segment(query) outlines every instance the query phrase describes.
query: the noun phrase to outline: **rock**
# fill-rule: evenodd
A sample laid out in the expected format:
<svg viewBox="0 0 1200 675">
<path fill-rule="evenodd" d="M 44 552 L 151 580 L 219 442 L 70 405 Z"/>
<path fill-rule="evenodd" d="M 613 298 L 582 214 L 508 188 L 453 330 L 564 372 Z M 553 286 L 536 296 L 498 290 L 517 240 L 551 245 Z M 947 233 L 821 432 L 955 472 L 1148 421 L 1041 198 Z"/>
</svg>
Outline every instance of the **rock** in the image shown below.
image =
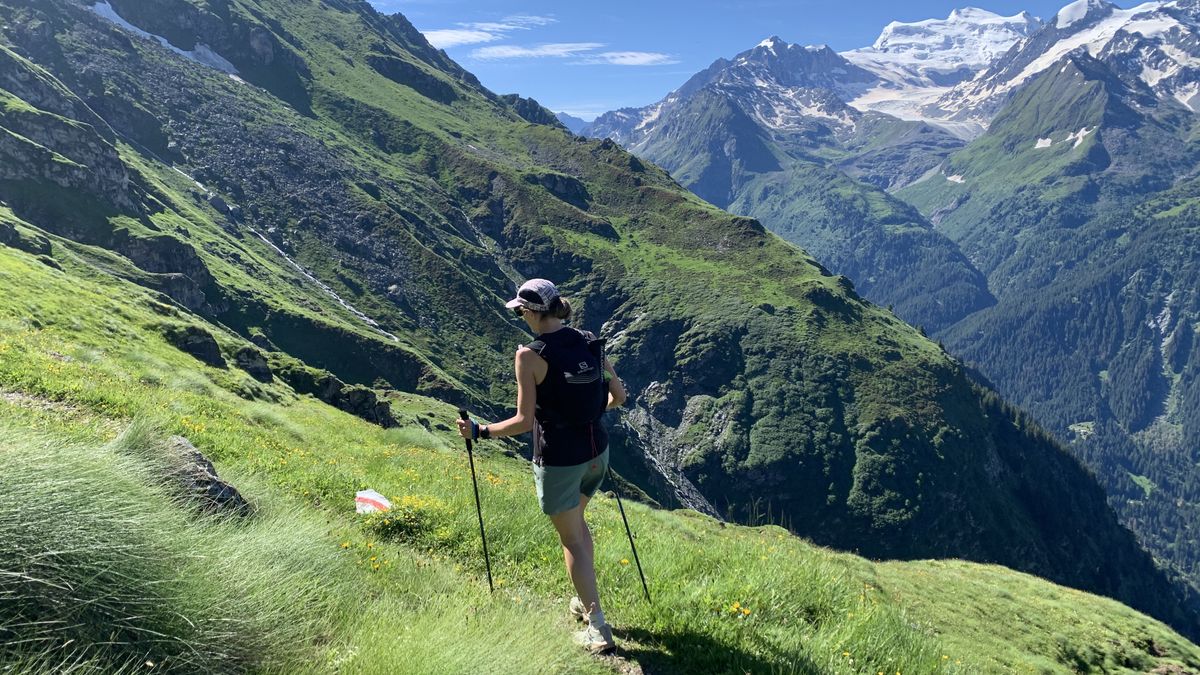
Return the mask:
<svg viewBox="0 0 1200 675">
<path fill-rule="evenodd" d="M 398 423 L 392 414 L 389 403 L 385 401 L 381 402 L 374 390 L 360 385 L 347 385 L 337 377 L 327 372 L 314 369 L 298 364 L 285 364 L 275 368 L 276 374 L 299 394 L 311 394 L 321 401 L 386 428 L 397 427 Z"/>
<path fill-rule="evenodd" d="M 228 214 L 230 210 L 230 207 L 224 199 L 218 195 L 210 193 L 207 198 L 209 205 L 215 210 L 223 214 Z"/>
<path fill-rule="evenodd" d="M 180 489 L 181 495 L 185 501 L 193 502 L 204 512 L 246 516 L 252 515 L 255 509 L 234 487 L 220 478 L 211 462 L 185 438 L 180 436 L 172 436 L 169 441 L 168 449 L 173 459 L 177 460 L 178 464 L 171 472 L 170 478 Z"/>
<path fill-rule="evenodd" d="M 516 94 L 499 95 L 499 100 L 510 106 L 517 115 L 530 123 L 566 129 L 553 113 L 542 106 L 533 98 L 524 98 Z"/>
<path fill-rule="evenodd" d="M 219 346 L 212 334 L 202 328 L 192 325 L 188 325 L 183 327 L 171 326 L 164 331 L 164 335 L 170 344 L 203 362 L 214 367 L 225 368 L 226 364 L 220 352 Z"/>
<path fill-rule="evenodd" d="M 165 274 L 154 274 L 145 280 L 145 285 L 159 291 L 184 307 L 194 311 L 204 308 L 207 303 L 207 296 L 196 282 L 186 275 L 178 273 L 167 273 Z"/>
<path fill-rule="evenodd" d="M 458 94 L 450 84 L 406 61 L 390 54 L 369 54 L 366 59 L 368 64 L 383 76 L 397 83 L 411 88 L 429 98 L 444 104 L 450 104 L 458 98 Z"/>
<path fill-rule="evenodd" d="M 235 354 L 235 362 L 238 367 L 245 371 L 257 380 L 264 383 L 269 383 L 273 381 L 273 374 L 264 354 L 253 347 L 243 347 Z"/>
<path fill-rule="evenodd" d="M 6 245 L 35 255 L 46 256 L 51 253 L 51 245 L 48 239 L 41 235 L 11 223 L 0 221 L 0 245 Z"/>
<path fill-rule="evenodd" d="M 136 210 L 137 204 L 130 190 L 130 176 L 115 146 L 111 142 L 111 129 L 78 98 L 40 76 L 29 63 L 7 50 L 0 50 L 0 85 L 27 105 L 8 107 L 4 115 L 4 128 L 8 133 L 0 134 L 0 180 L 30 181 L 52 184 L 58 187 L 95 196 L 119 208 Z"/>
<path fill-rule="evenodd" d="M 160 275 L 155 288 L 169 295 L 182 305 L 194 311 L 217 308 L 207 307 L 208 299 L 203 289 L 212 286 L 215 282 L 207 266 L 191 244 L 169 235 L 145 236 L 135 236 L 122 229 L 115 233 L 111 247 L 129 259 L 142 270 Z"/>
<path fill-rule="evenodd" d="M 526 174 L 525 179 L 526 183 L 540 185 L 559 199 L 584 211 L 588 210 L 592 198 L 584 184 L 575 177 L 559 173 L 547 172 L 535 174 Z"/>
<path fill-rule="evenodd" d="M 253 333 L 249 338 L 252 343 L 261 349 L 268 351 L 280 351 L 271 341 L 268 337 L 261 333 Z"/>
</svg>

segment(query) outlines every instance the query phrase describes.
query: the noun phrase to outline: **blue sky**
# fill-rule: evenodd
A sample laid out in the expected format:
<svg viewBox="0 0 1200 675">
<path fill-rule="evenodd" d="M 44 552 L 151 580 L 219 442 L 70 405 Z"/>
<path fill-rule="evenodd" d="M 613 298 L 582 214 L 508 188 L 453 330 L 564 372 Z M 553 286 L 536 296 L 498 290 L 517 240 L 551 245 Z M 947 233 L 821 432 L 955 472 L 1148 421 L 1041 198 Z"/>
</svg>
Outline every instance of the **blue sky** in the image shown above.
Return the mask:
<svg viewBox="0 0 1200 675">
<path fill-rule="evenodd" d="M 942 0 L 911 0 L 905 3 L 850 0 L 691 0 L 611 0 L 587 3 L 540 0 L 370 0 L 381 12 L 402 12 L 416 26 L 493 91 L 533 97 L 550 109 L 588 118 L 615 108 L 653 103 L 714 60 L 749 49 L 771 34 L 799 44 L 827 44 L 838 51 L 871 45 L 887 22 L 946 17 L 955 7 L 976 6 L 1007 16 L 1023 11 L 1049 19 L 1069 0 L 985 0 L 977 3 Z"/>
</svg>

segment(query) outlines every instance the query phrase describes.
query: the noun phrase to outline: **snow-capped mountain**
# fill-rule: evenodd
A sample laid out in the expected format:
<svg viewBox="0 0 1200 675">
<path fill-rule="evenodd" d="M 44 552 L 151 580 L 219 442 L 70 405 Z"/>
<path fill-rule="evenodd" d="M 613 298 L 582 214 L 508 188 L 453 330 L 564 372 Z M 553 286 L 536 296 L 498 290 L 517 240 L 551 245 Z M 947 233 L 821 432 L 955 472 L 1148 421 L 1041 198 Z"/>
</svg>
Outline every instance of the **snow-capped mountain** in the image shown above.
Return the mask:
<svg viewBox="0 0 1200 675">
<path fill-rule="evenodd" d="M 1035 32 L 1042 22 L 1025 11 L 1009 18 L 978 8 L 955 9 L 946 19 L 930 19 L 911 23 L 893 22 L 887 25 L 872 46 L 843 52 L 842 56 L 893 84 L 919 87 L 952 86 L 972 77 L 1008 51 L 1015 44 Z"/>
<path fill-rule="evenodd" d="M 1075 50 L 1082 49 L 1109 65 L 1118 75 L 1132 84 L 1143 83 L 1164 100 L 1173 99 L 1193 109 L 1200 89 L 1200 5 L 1196 0 L 1179 0 L 1171 2 L 1148 2 L 1129 9 L 1122 9 L 1103 0 L 1078 0 L 1066 6 L 1040 30 L 999 59 L 973 80 L 957 85 L 924 111 L 927 115 L 951 119 L 971 120 L 986 124 L 1013 91 Z"/>
<path fill-rule="evenodd" d="M 1077 48 L 1102 61 L 1131 86 L 1148 86 L 1160 99 L 1200 111 L 1200 0 L 1155 0 L 1124 10 L 1104 0 L 1075 0 L 1044 22 L 1024 12 L 1007 17 L 973 7 L 955 10 L 945 19 L 889 23 L 872 46 L 838 53 L 824 46 L 799 46 L 773 36 L 730 60 L 721 58 L 658 103 L 641 108 L 624 109 L 603 115 L 583 133 L 611 137 L 634 151 L 653 133 L 655 122 L 702 87 L 712 86 L 737 95 L 747 113 L 769 131 L 798 128 L 816 121 L 841 134 L 852 132 L 861 113 L 875 111 L 906 120 L 929 122 L 967 140 L 980 134 L 1015 90 Z"/>
<path fill-rule="evenodd" d="M 771 37 L 730 60 L 719 59 L 659 102 L 642 108 L 626 108 L 601 115 L 586 131 L 586 135 L 610 137 L 636 152 L 642 142 L 653 135 L 659 124 L 697 92 L 705 88 L 722 92 L 739 102 L 739 107 L 766 129 L 775 130 L 797 129 L 815 119 L 838 132 L 852 131 L 860 112 L 846 104 L 845 100 L 881 83 L 879 76 L 853 64 L 826 46 L 802 46 L 788 43 L 777 37 Z"/>
<path fill-rule="evenodd" d="M 910 120 L 926 120 L 942 126 L 962 136 L 971 136 L 979 130 L 970 126 L 948 124 L 938 115 L 929 115 L 924 109 L 948 92 L 952 86 L 971 79 L 1041 27 L 1041 21 L 1025 12 L 1007 17 L 977 8 L 956 9 L 945 19 L 930 19 L 911 23 L 893 22 L 886 26 L 873 46 L 842 52 L 842 57 L 877 75 L 881 81 L 878 85 L 859 93 L 848 102 L 860 110 L 874 110 Z"/>
</svg>

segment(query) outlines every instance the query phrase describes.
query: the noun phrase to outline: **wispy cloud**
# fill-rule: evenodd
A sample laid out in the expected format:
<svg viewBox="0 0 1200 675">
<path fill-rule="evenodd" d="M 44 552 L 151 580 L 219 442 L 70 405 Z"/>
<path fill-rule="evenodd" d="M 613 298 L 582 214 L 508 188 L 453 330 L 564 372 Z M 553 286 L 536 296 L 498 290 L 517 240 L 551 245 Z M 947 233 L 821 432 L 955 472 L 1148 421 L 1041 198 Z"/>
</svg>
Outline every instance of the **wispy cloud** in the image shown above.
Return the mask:
<svg viewBox="0 0 1200 675">
<path fill-rule="evenodd" d="M 481 48 L 473 51 L 470 56 L 478 59 L 489 60 L 524 58 L 562 58 L 576 56 L 604 47 L 603 43 L 552 43 L 533 46 L 501 45 Z"/>
<path fill-rule="evenodd" d="M 585 64 L 605 64 L 625 66 L 655 66 L 679 63 L 678 59 L 671 55 L 657 52 L 633 51 L 609 51 L 590 55 L 579 62 Z"/>
<path fill-rule="evenodd" d="M 498 35 L 487 31 L 463 29 L 438 29 L 424 32 L 425 37 L 434 47 L 442 49 L 463 45 L 489 42 L 499 39 Z"/>
<path fill-rule="evenodd" d="M 553 43 L 530 46 L 512 45 L 499 45 L 479 48 L 471 52 L 471 57 L 482 60 L 523 59 L 528 58 L 577 58 L 570 63 L 582 65 L 655 66 L 672 64 L 680 62 L 673 56 L 666 53 L 638 51 L 596 51 L 606 46 L 604 43 L 582 42 L 580 43 Z"/>
<path fill-rule="evenodd" d="M 444 49 L 458 46 L 491 42 L 506 38 L 512 32 L 548 25 L 556 21 L 553 17 L 533 15 L 513 15 L 496 22 L 459 22 L 456 28 L 437 29 L 424 31 L 425 38 L 435 47 Z"/>
<path fill-rule="evenodd" d="M 646 51 L 600 51 L 608 45 L 598 42 L 563 42 L 529 45 L 502 44 L 476 48 L 469 54 L 474 59 L 491 61 L 513 59 L 576 59 L 569 63 L 581 65 L 655 66 L 679 63 L 678 59 L 670 54 Z M 443 49 L 468 45 L 479 45 L 509 38 L 513 33 L 546 26 L 558 22 L 553 16 L 520 14 L 508 16 L 498 21 L 458 22 L 454 28 L 435 29 L 424 31 L 424 35 L 433 46 Z"/>
</svg>

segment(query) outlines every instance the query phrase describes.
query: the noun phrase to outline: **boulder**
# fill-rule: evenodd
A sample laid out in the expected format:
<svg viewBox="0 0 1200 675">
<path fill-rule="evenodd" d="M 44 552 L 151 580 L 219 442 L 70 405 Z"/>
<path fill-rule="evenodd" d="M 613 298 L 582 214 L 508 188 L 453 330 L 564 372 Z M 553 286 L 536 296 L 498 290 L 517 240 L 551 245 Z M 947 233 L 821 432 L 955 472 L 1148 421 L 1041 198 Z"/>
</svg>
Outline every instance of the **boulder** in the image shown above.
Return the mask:
<svg viewBox="0 0 1200 675">
<path fill-rule="evenodd" d="M 212 334 L 202 328 L 193 325 L 182 326 L 170 326 L 165 331 L 165 336 L 170 344 L 207 364 L 215 367 L 224 368 L 226 364 L 221 354 L 219 346 Z"/>
<path fill-rule="evenodd" d="M 255 348 L 247 346 L 238 350 L 235 356 L 236 365 L 257 380 L 264 383 L 269 383 L 273 381 L 273 374 L 264 354 Z"/>
<path fill-rule="evenodd" d="M 168 442 L 168 448 L 171 458 L 177 462 L 169 476 L 172 482 L 177 485 L 184 500 L 196 504 L 203 512 L 244 516 L 252 515 L 254 510 L 251 504 L 231 485 L 220 478 L 211 462 L 185 438 L 180 436 L 172 436 Z"/>
<path fill-rule="evenodd" d="M 209 193 L 207 197 L 207 201 L 212 208 L 222 214 L 228 214 L 230 209 L 229 205 L 221 196 L 211 193 Z"/>
</svg>

